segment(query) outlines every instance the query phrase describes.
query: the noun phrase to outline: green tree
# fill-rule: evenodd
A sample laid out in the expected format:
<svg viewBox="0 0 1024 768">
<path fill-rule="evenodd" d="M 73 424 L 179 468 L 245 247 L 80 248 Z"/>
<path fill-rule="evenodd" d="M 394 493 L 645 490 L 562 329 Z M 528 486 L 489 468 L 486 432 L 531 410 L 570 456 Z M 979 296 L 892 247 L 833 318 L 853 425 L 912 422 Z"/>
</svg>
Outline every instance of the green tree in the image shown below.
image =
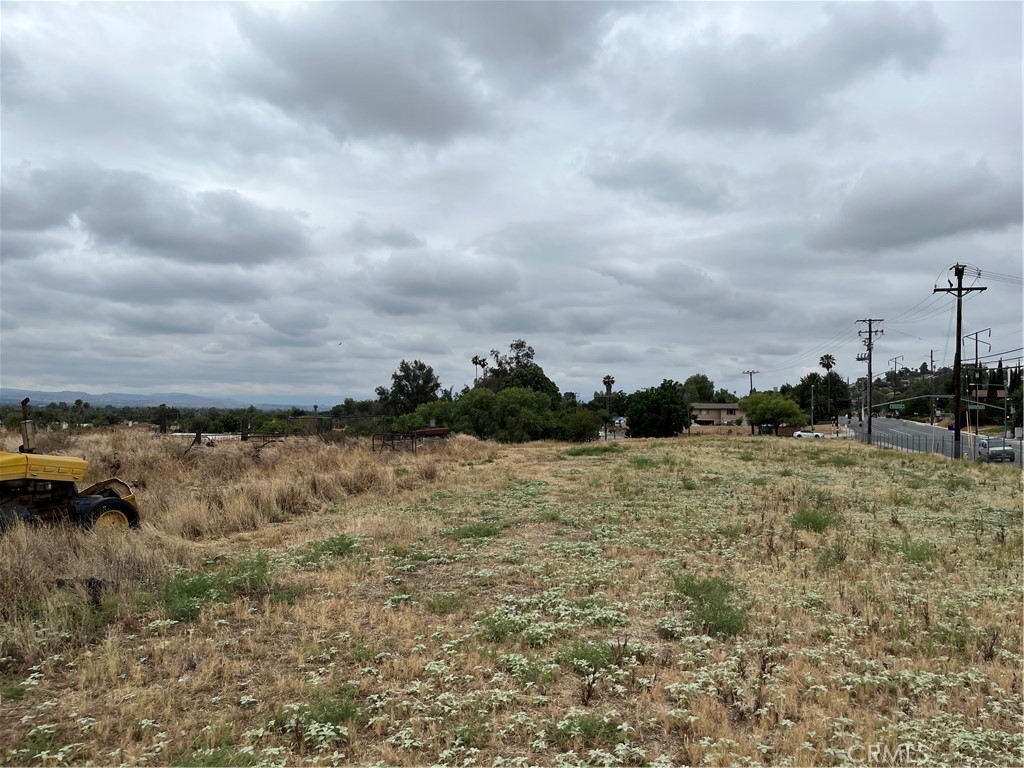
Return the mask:
<svg viewBox="0 0 1024 768">
<path fill-rule="evenodd" d="M 550 399 L 545 393 L 514 387 L 497 392 L 494 411 L 494 425 L 493 438 L 501 442 L 524 442 L 549 436 L 555 425 Z"/>
<path fill-rule="evenodd" d="M 478 387 L 460 396 L 456 403 L 456 420 L 452 427 L 461 433 L 473 435 L 482 439 L 488 438 L 493 432 L 495 420 L 494 414 L 497 397 L 496 393 L 486 388 Z"/>
<path fill-rule="evenodd" d="M 700 402 L 708 403 L 713 401 L 715 394 L 714 382 L 706 375 L 702 373 L 690 375 L 683 383 L 682 386 L 683 392 L 689 394 L 691 403 Z"/>
<path fill-rule="evenodd" d="M 491 350 L 492 364 L 487 368 L 482 358 L 474 358 L 474 365 L 484 365 L 481 377 L 476 385 L 497 392 L 509 388 L 523 388 L 546 394 L 551 401 L 552 407 L 558 407 L 561 399 L 558 386 L 549 378 L 535 361 L 535 350 L 522 339 L 512 341 L 507 355 L 497 350 Z"/>
<path fill-rule="evenodd" d="M 1015 371 L 1011 371 L 1009 378 L 1007 401 L 1009 408 L 1009 418 L 1008 425 L 1012 427 L 1022 426 L 1024 423 L 1024 378 L 1021 374 L 1021 369 L 1017 368 Z"/>
<path fill-rule="evenodd" d="M 394 423 L 393 428 L 397 431 L 409 431 L 429 427 L 432 421 L 436 427 L 454 428 L 458 418 L 458 406 L 456 401 L 440 399 L 433 402 L 419 405 L 413 413 L 402 416 Z"/>
<path fill-rule="evenodd" d="M 588 409 L 580 409 L 569 413 L 563 417 L 563 428 L 567 438 L 574 441 L 583 441 L 593 438 L 598 431 L 601 423 L 600 416 Z"/>
<path fill-rule="evenodd" d="M 390 389 L 381 386 L 375 390 L 380 404 L 393 415 L 399 416 L 412 412 L 420 405 L 437 400 L 441 384 L 431 367 L 419 360 L 415 360 L 410 363 L 403 359 L 398 368 L 392 375 L 392 385 Z"/>
<path fill-rule="evenodd" d="M 824 381 L 821 375 L 812 371 L 804 376 L 797 385 L 793 387 L 786 393 L 781 393 L 797 402 L 804 411 L 809 413 L 812 399 L 812 387 L 814 391 L 817 408 L 819 411 Z"/>
<path fill-rule="evenodd" d="M 751 425 L 765 426 L 770 427 L 776 432 L 779 425 L 784 424 L 800 426 L 806 422 L 806 416 L 796 401 L 785 395 L 773 392 L 755 392 L 740 400 L 739 405 Z"/>
<path fill-rule="evenodd" d="M 658 387 L 641 390 L 631 395 L 626 413 L 629 435 L 633 437 L 669 437 L 680 433 L 690 425 L 689 407 L 684 398 L 682 386 L 676 382 L 666 379 Z"/>
<path fill-rule="evenodd" d="M 734 394 L 724 388 L 720 388 L 715 393 L 711 402 L 725 404 L 738 402 L 739 398 Z"/>
</svg>

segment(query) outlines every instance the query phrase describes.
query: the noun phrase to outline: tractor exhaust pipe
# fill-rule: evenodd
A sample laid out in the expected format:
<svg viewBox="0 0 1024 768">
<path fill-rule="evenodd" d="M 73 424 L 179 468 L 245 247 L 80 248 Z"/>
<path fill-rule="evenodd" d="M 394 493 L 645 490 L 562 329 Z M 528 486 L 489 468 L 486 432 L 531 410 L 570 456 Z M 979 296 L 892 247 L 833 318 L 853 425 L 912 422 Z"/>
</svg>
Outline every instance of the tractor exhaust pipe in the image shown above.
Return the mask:
<svg viewBox="0 0 1024 768">
<path fill-rule="evenodd" d="M 34 443 L 35 433 L 34 424 L 28 414 L 28 404 L 30 400 L 27 396 L 21 402 L 23 418 L 20 425 L 23 440 L 23 444 L 19 448 L 19 452 L 29 454 L 34 453 L 35 448 Z"/>
</svg>

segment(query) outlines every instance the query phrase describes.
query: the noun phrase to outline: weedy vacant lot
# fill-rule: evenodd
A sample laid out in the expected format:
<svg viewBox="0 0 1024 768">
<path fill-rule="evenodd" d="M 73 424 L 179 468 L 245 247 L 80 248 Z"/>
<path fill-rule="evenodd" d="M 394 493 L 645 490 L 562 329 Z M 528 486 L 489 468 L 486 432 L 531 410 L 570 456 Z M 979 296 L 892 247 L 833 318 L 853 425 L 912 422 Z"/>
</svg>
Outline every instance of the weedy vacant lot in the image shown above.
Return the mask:
<svg viewBox="0 0 1024 768">
<path fill-rule="evenodd" d="M 367 446 L 318 443 L 226 444 L 185 455 L 182 443 L 116 432 L 76 437 L 61 448 L 92 460 L 90 480 L 113 473 L 136 484 L 146 524 L 135 534 L 16 527 L 0 539 L 0 761 L 10 764 L 289 765 L 363 764 L 830 765 L 873 762 L 1008 765 L 1022 763 L 1022 481 L 1020 471 L 830 441 L 712 437 L 567 445 L 495 446 L 464 438 L 417 454 L 373 454 Z"/>
</svg>

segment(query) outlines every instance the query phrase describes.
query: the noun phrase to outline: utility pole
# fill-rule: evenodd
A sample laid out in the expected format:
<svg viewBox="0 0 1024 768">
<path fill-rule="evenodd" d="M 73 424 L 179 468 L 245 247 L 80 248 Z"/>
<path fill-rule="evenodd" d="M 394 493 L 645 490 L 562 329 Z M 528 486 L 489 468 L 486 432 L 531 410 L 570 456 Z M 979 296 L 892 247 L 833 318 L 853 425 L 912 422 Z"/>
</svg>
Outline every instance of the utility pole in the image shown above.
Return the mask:
<svg viewBox="0 0 1024 768">
<path fill-rule="evenodd" d="M 957 325 L 956 334 L 957 342 L 954 364 L 953 378 L 954 382 L 954 424 L 953 459 L 961 459 L 961 384 L 962 368 L 961 345 L 960 341 L 962 337 L 962 300 L 964 295 L 973 292 L 987 290 L 980 286 L 964 288 L 963 282 L 966 266 L 958 263 L 952 267 L 957 281 L 956 287 L 947 279 L 949 287 L 944 289 L 936 287 L 932 292 L 943 292 L 956 294 L 957 308 L 956 319 Z"/>
<path fill-rule="evenodd" d="M 991 336 L 991 327 L 974 333 L 965 335 L 964 340 L 973 338 L 975 342 L 975 350 L 976 354 L 974 368 L 972 376 L 975 403 L 977 404 L 980 400 L 979 391 L 981 383 L 981 378 L 979 348 L 979 343 L 985 343 L 990 351 L 991 349 L 991 344 L 979 339 L 980 334 L 987 332 L 989 337 Z M 980 420 L 980 412 L 976 414 L 974 434 L 978 435 L 978 428 Z M 968 429 L 971 427 L 968 419 Z M 970 409 L 970 400 L 969 402 L 969 411 Z"/>
<path fill-rule="evenodd" d="M 811 429 L 813 432 L 815 423 L 814 416 L 814 408 L 815 404 L 814 399 L 814 386 L 812 383 L 811 388 Z"/>
<path fill-rule="evenodd" d="M 605 429 L 605 440 L 609 440 L 608 432 L 611 427 L 612 420 L 611 407 L 612 386 L 614 385 L 615 379 L 610 375 L 606 375 L 602 381 L 606 389 L 605 398 L 606 396 L 606 407 L 607 417 Z"/>
<path fill-rule="evenodd" d="M 897 394 L 897 388 L 898 378 L 897 367 L 896 363 L 901 360 L 904 359 L 904 355 L 900 355 L 888 360 L 888 362 L 893 364 L 894 377 L 893 378 L 893 399 Z"/>
<path fill-rule="evenodd" d="M 936 388 L 935 373 L 934 352 L 937 350 L 931 349 L 930 352 L 930 365 L 932 397 L 930 399 L 930 425 L 934 426 L 935 422 L 935 404 Z"/>
<path fill-rule="evenodd" d="M 751 370 L 741 372 L 745 375 L 748 375 L 750 380 L 750 386 L 749 393 L 751 396 L 754 392 L 753 381 L 753 375 L 759 373 L 759 371 Z M 754 425 L 752 421 L 750 424 L 751 434 L 754 435 Z"/>
<path fill-rule="evenodd" d="M 872 324 L 883 322 L 883 319 L 863 319 L 856 322 L 867 324 L 867 331 L 858 331 L 858 334 L 865 337 L 864 342 L 868 351 L 863 357 L 858 354 L 858 360 L 866 360 L 868 366 L 867 371 L 867 406 L 868 412 L 867 443 L 872 444 L 872 393 L 873 389 L 872 356 L 875 334 L 884 334 L 881 329 L 875 330 Z"/>
<path fill-rule="evenodd" d="M 753 394 L 754 390 L 753 383 L 752 379 L 753 375 L 759 373 L 759 371 L 753 370 L 743 371 L 742 373 L 749 376 L 750 380 L 750 389 L 749 394 Z"/>
</svg>

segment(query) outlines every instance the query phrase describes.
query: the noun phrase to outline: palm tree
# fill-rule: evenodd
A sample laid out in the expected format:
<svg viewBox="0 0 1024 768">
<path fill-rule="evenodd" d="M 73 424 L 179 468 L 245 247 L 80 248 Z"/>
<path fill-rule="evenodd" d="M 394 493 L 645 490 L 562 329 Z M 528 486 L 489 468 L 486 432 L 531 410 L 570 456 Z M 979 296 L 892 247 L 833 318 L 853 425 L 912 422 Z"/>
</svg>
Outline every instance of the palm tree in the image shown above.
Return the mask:
<svg viewBox="0 0 1024 768">
<path fill-rule="evenodd" d="M 476 374 L 477 369 L 480 368 L 482 374 L 485 372 L 488 365 L 487 359 L 478 355 L 472 357 L 472 362 L 474 366 L 474 386 L 477 382 L 478 378 Z"/>
<path fill-rule="evenodd" d="M 606 407 L 607 413 L 606 438 L 607 440 L 607 431 L 611 423 L 611 401 L 612 387 L 615 381 L 611 375 L 606 375 L 601 382 L 605 385 L 606 391 Z"/>
<path fill-rule="evenodd" d="M 831 371 L 835 366 L 835 358 L 830 354 L 821 355 L 819 362 L 820 367 L 826 370 L 827 398 L 827 404 L 828 418 L 830 422 L 832 417 L 831 412 L 830 383 L 830 375 Z"/>
</svg>

